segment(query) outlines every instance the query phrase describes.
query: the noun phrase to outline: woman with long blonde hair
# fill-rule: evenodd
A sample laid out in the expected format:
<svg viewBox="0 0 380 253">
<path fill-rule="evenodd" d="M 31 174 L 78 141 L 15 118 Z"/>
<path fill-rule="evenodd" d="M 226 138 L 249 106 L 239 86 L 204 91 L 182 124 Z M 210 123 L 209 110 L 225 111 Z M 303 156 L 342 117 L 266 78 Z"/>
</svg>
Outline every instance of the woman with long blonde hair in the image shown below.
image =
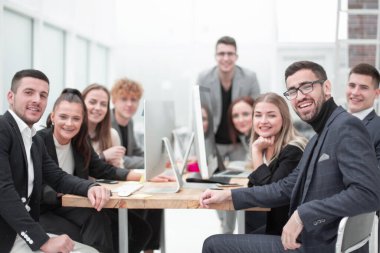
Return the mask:
<svg viewBox="0 0 380 253">
<path fill-rule="evenodd" d="M 289 175 L 296 167 L 302 156 L 307 140 L 299 134 L 293 126 L 288 106 L 285 100 L 280 96 L 274 93 L 266 93 L 259 96 L 255 101 L 253 108 L 253 126 L 251 134 L 251 146 L 250 144 L 252 159 L 253 171 L 249 177 L 249 186 L 256 185 L 266 185 L 277 181 Z M 273 208 L 267 214 L 267 219 L 265 233 L 268 234 L 281 235 L 282 229 L 288 219 L 289 205 Z M 246 214 L 246 224 L 249 230 L 249 211 Z"/>
</svg>

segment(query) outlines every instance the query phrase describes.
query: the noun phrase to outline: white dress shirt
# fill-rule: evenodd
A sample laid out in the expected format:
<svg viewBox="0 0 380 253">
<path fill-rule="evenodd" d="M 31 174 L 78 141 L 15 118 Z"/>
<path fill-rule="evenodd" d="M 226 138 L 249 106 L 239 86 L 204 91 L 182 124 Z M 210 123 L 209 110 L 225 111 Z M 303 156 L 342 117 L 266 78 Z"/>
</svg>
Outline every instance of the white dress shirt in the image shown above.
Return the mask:
<svg viewBox="0 0 380 253">
<path fill-rule="evenodd" d="M 16 115 L 16 113 L 9 109 L 8 111 L 9 111 L 15 120 L 21 133 L 27 157 L 28 167 L 28 197 L 30 196 L 33 190 L 34 174 L 34 168 L 32 159 L 31 154 L 32 138 L 36 133 L 36 131 L 34 127 L 29 127 L 21 118 Z"/>
<path fill-rule="evenodd" d="M 369 108 L 361 111 L 360 112 L 352 113 L 353 116 L 355 116 L 361 120 L 363 120 L 370 112 L 374 110 L 374 108 L 372 107 Z"/>
</svg>

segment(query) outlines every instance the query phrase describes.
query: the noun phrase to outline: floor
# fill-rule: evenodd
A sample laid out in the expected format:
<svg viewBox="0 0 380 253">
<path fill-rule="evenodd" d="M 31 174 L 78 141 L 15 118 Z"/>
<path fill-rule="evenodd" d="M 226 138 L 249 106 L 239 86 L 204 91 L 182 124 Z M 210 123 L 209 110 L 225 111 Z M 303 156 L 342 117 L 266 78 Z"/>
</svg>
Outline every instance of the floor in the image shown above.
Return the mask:
<svg viewBox="0 0 380 253">
<path fill-rule="evenodd" d="M 169 209 L 165 211 L 165 233 L 166 253 L 201 253 L 203 241 L 209 236 L 215 234 L 220 233 L 220 224 L 215 210 L 203 210 Z M 154 251 L 157 253 L 161 251 Z"/>
</svg>

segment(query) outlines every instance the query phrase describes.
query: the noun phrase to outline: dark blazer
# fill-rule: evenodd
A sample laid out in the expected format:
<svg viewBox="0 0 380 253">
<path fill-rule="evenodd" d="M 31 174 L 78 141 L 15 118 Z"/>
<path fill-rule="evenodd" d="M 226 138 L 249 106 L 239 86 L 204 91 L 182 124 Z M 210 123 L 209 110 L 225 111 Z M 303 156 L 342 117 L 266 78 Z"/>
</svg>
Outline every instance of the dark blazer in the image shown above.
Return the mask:
<svg viewBox="0 0 380 253">
<path fill-rule="evenodd" d="M 222 109 L 221 86 L 218 70 L 218 66 L 212 68 L 202 72 L 199 76 L 196 83 L 200 86 L 207 87 L 210 91 L 210 104 L 211 108 L 208 108 L 213 116 L 213 120 L 212 118 L 215 134 L 220 124 L 222 113 Z M 234 76 L 232 82 L 232 94 L 231 101 L 243 96 L 250 96 L 256 98 L 260 93 L 260 89 L 257 78 L 255 73 L 247 69 L 243 68 L 239 66 L 235 66 L 234 72 Z"/>
<path fill-rule="evenodd" d="M 380 180 L 380 172 L 371 140 L 369 135 L 361 121 L 348 113 L 339 106 L 328 119 L 324 128 L 320 134 L 315 136 L 310 140 L 296 169 L 287 177 L 275 183 L 257 187 L 232 190 L 232 197 L 235 209 L 241 209 L 256 206 L 276 207 L 290 203 L 290 215 L 297 209 L 304 226 L 299 239 L 305 252 L 320 252 L 320 247 L 328 247 L 333 252 L 335 248 L 337 229 L 341 218 L 345 216 L 352 216 L 362 213 L 379 210 L 380 206 L 380 189 L 377 184 Z M 302 177 L 305 177 L 305 185 L 301 187 Z"/>
<path fill-rule="evenodd" d="M 373 109 L 362 121 L 363 123 L 367 129 L 373 142 L 377 159 L 379 164 L 380 164 L 380 118 Z"/>
<path fill-rule="evenodd" d="M 293 145 L 286 145 L 280 153 L 278 157 L 273 160 L 268 166 L 265 164 L 260 165 L 255 171 L 250 174 L 249 179 L 249 186 L 260 186 L 272 183 L 284 178 L 290 174 L 297 166 L 302 156 L 303 152 L 300 148 Z M 273 208 L 267 214 L 266 234 L 280 235 L 284 226 L 288 220 L 289 204 L 282 206 Z"/>
<path fill-rule="evenodd" d="M 115 118 L 114 114 L 114 110 L 112 110 L 111 117 L 111 122 L 112 128 L 113 128 L 118 132 L 121 142 L 123 146 L 127 147 L 126 155 L 124 161 L 124 167 L 127 169 L 132 169 L 143 168 L 144 166 L 144 152 L 138 145 L 135 138 L 134 131 L 133 121 L 131 118 L 127 126 L 128 142 L 126 146 L 124 142 L 123 144 L 122 134 L 119 126 Z"/>
<path fill-rule="evenodd" d="M 9 252 L 13 246 L 17 232 L 22 237 L 32 250 L 38 250 L 49 238 L 38 222 L 40 210 L 41 189 L 43 180 L 59 192 L 68 193 L 87 196 L 88 188 L 93 184 L 89 181 L 74 177 L 61 170 L 48 154 L 42 139 L 36 135 L 33 138 L 33 142 L 31 152 L 34 170 L 34 178 L 33 191 L 29 199 L 30 213 L 26 210 L 25 205 L 28 200 L 27 195 L 28 179 L 27 158 L 25 148 L 21 134 L 17 124 L 15 120 L 9 112 L 0 117 L 0 219 L 0 252 Z"/>
<path fill-rule="evenodd" d="M 99 178 L 117 180 L 125 181 L 129 170 L 125 169 L 117 168 L 101 160 L 91 146 L 91 158 L 88 167 L 85 167 L 83 158 L 79 152 L 73 148 L 74 166 L 74 175 L 81 178 L 86 179 L 90 176 L 95 178 Z M 37 132 L 37 135 L 41 137 L 47 149 L 48 153 L 57 165 L 58 163 L 58 159 L 55 145 L 53 137 L 53 128 L 46 128 Z M 56 196 L 58 195 L 49 186 L 44 187 L 43 194 L 43 203 L 48 204 L 60 205 L 60 200 Z"/>
</svg>

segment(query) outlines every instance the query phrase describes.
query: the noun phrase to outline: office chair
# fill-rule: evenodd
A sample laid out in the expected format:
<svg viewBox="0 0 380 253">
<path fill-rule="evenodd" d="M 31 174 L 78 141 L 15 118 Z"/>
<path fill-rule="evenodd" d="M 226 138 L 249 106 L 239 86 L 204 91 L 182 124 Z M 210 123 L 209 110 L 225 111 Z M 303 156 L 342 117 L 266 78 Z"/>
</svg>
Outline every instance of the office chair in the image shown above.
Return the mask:
<svg viewBox="0 0 380 253">
<path fill-rule="evenodd" d="M 366 213 L 351 217 L 344 217 L 340 222 L 338 230 L 336 246 L 336 253 L 348 253 L 360 248 L 364 245 L 369 241 L 377 240 L 377 232 L 373 231 L 373 227 L 374 221 L 378 221 L 375 218 L 375 211 L 370 213 Z M 370 245 L 369 252 L 377 252 L 377 243 Z"/>
</svg>

